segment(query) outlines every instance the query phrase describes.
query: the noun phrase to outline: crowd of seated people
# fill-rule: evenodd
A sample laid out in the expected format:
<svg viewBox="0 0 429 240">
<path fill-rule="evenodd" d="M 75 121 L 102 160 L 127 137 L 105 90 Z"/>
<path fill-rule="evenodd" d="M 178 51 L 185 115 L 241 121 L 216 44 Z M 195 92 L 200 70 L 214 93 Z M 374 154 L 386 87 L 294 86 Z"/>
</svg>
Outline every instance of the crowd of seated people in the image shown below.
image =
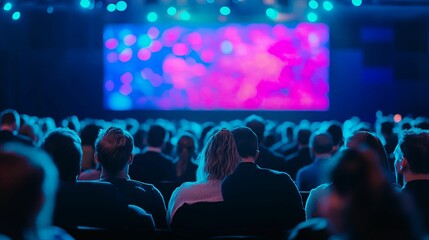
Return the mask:
<svg viewBox="0 0 429 240">
<path fill-rule="evenodd" d="M 0 239 L 72 239 L 78 229 L 86 227 L 116 231 L 138 231 L 143 234 L 165 231 L 179 234 L 172 238 L 196 236 L 200 238 L 219 235 L 264 236 L 270 239 L 328 239 L 332 237 L 351 239 L 423 239 L 429 232 L 429 120 L 421 117 L 415 118 L 408 117 L 396 123 L 391 116 L 378 115 L 374 125 L 353 117 L 341 123 L 337 121 L 313 122 L 303 120 L 298 123 L 273 121 L 254 115 L 241 120 L 199 123 L 186 120 L 172 121 L 161 119 L 149 119 L 140 123 L 134 119 L 117 120 L 82 119 L 72 116 L 56 123 L 52 118 L 29 116 L 8 108 L 0 113 Z"/>
</svg>

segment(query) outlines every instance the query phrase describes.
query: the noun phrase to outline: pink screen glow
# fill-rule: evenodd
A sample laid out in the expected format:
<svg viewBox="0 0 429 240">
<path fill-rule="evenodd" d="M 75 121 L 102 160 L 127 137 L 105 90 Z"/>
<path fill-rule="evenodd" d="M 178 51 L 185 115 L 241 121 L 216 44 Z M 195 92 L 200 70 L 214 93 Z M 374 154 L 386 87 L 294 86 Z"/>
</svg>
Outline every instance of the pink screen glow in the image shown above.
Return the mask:
<svg viewBox="0 0 429 240">
<path fill-rule="evenodd" d="M 172 27 L 147 26 L 124 24 L 107 26 L 104 33 L 105 79 L 104 87 L 106 108 L 113 110 L 148 109 L 163 110 L 267 110 L 284 111 L 309 110 L 324 111 L 329 109 L 329 83 L 328 79 L 329 65 L 329 30 L 325 24 L 315 23 L 302 23 L 294 26 L 261 24 L 229 24 L 218 27 L 207 27 L 191 28 L 178 26 Z"/>
</svg>

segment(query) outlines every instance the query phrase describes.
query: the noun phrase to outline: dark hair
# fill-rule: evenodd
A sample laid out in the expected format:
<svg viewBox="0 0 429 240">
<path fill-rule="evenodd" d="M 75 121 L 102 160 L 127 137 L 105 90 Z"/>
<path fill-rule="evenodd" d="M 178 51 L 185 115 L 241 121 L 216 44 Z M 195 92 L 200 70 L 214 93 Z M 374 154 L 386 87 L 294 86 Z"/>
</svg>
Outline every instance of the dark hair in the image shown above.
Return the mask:
<svg viewBox="0 0 429 240">
<path fill-rule="evenodd" d="M 248 117 L 245 120 L 246 127 L 250 128 L 256 135 L 260 143 L 264 140 L 265 128 L 265 123 L 262 117 L 256 115 L 252 115 Z"/>
<path fill-rule="evenodd" d="M 11 109 L 7 109 L 1 112 L 0 122 L 0 125 L 11 125 L 16 124 L 17 129 L 19 129 L 20 123 L 20 117 L 16 110 Z"/>
<path fill-rule="evenodd" d="M 403 131 L 400 137 L 398 145 L 403 155 L 403 157 L 407 159 L 411 171 L 417 173 L 422 173 L 426 174 L 429 173 L 429 130 L 423 130 L 414 128 L 414 129 L 407 130 Z"/>
<path fill-rule="evenodd" d="M 39 166 L 35 166 L 27 159 L 14 153 L 6 153 L 0 152 L 0 195 L 0 209 L 1 213 L 0 224 L 0 232 L 14 238 L 18 239 L 23 237 L 22 234 L 29 225 L 35 220 L 34 217 L 40 202 L 39 198 L 42 194 L 42 185 L 45 175 L 43 169 Z"/>
<path fill-rule="evenodd" d="M 165 128 L 158 124 L 152 124 L 148 132 L 147 139 L 148 145 L 152 147 L 160 147 L 164 144 L 166 133 L 166 132 Z"/>
<path fill-rule="evenodd" d="M 301 128 L 298 128 L 296 135 L 297 142 L 302 145 L 308 145 L 310 140 L 311 135 L 312 133 L 310 129 L 299 127 Z"/>
<path fill-rule="evenodd" d="M 78 174 L 80 173 L 82 156 L 81 140 L 77 133 L 69 129 L 63 128 L 57 128 L 51 132 L 42 140 L 41 147 L 52 157 L 54 162 L 58 169 L 61 180 L 66 181 L 75 181 Z"/>
<path fill-rule="evenodd" d="M 196 156 L 196 152 L 197 146 L 196 141 L 193 135 L 189 133 L 183 133 L 179 138 L 178 142 L 177 143 L 177 154 L 179 157 L 176 167 L 177 176 L 182 176 L 183 172 L 185 172 L 187 168 L 190 163 L 189 162 Z"/>
<path fill-rule="evenodd" d="M 330 134 L 326 132 L 317 132 L 313 134 L 310 141 L 310 144 L 313 149 L 314 153 L 319 154 L 332 153 L 333 147 L 333 142 L 332 138 Z"/>
<path fill-rule="evenodd" d="M 250 128 L 246 127 L 237 127 L 231 131 L 237 146 L 237 149 L 240 156 L 244 158 L 249 157 L 255 157 L 257 153 L 258 147 L 258 140 L 257 136 Z"/>
<path fill-rule="evenodd" d="M 343 138 L 343 133 L 341 124 L 338 122 L 332 121 L 334 122 L 331 122 L 329 127 L 328 127 L 327 131 L 332 137 L 334 146 L 335 145 L 342 145 L 344 141 Z"/>
<path fill-rule="evenodd" d="M 50 227 L 54 209 L 55 196 L 58 185 L 58 173 L 49 155 L 40 149 L 15 143 L 4 145 L 0 152 L 0 229 L 0 233 L 6 235 L 12 239 L 43 239 L 42 235 L 37 231 L 46 227 Z"/>
<path fill-rule="evenodd" d="M 370 170 L 370 164 L 365 154 L 361 152 L 357 149 L 345 149 L 340 153 L 337 164 L 334 168 L 331 175 L 333 185 L 339 194 L 344 196 L 348 194 L 353 191 L 362 190 L 370 185 L 370 176 L 369 178 Z"/>
<path fill-rule="evenodd" d="M 102 128 L 102 127 L 94 123 L 90 123 L 81 129 L 80 134 L 81 139 L 82 141 L 82 145 L 85 145 L 94 147 L 95 142 L 98 136 L 99 132 Z"/>
<path fill-rule="evenodd" d="M 390 170 L 389 163 L 389 162 L 386 151 L 380 139 L 371 133 L 370 132 L 362 131 L 358 131 L 354 133 L 348 138 L 347 137 L 346 143 L 345 145 L 349 148 L 356 148 L 354 149 L 363 148 L 368 148 L 374 151 L 378 154 L 378 158 L 380 162 L 382 167 L 386 170 Z"/>
<path fill-rule="evenodd" d="M 102 166 L 103 170 L 111 173 L 115 173 L 121 171 L 126 165 L 132 155 L 134 143 L 133 137 L 125 130 L 121 128 L 115 127 L 110 127 L 105 130 L 101 130 L 96 141 L 95 146 L 95 151 L 98 157 L 98 160 Z"/>
</svg>

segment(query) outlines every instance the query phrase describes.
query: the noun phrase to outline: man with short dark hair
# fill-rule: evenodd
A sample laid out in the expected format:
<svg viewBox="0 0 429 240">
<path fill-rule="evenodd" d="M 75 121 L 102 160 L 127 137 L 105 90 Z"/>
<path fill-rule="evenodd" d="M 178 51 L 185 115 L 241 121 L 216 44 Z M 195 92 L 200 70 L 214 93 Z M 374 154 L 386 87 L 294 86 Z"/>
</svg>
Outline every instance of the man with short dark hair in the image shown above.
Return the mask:
<svg viewBox="0 0 429 240">
<path fill-rule="evenodd" d="M 147 138 L 148 147 L 141 153 L 135 155 L 134 162 L 130 169 L 130 175 L 133 179 L 144 182 L 155 184 L 157 184 L 162 181 L 171 181 L 176 179 L 176 174 L 172 159 L 166 155 L 162 153 L 162 148 L 165 142 L 166 131 L 161 125 L 155 124 L 150 127 Z"/>
<path fill-rule="evenodd" d="M 415 205 L 416 209 L 423 221 L 425 229 L 429 232 L 429 130 L 413 129 L 409 130 L 405 130 L 400 137 L 398 144 L 394 152 L 396 160 L 395 161 L 395 169 L 397 174 L 402 174 L 404 183 L 402 192 L 410 196 Z"/>
<path fill-rule="evenodd" d="M 246 127 L 250 128 L 254 132 L 258 138 L 259 152 L 259 156 L 256 162 L 260 167 L 267 168 L 274 170 L 286 172 L 285 160 L 282 155 L 278 154 L 264 146 L 263 143 L 265 135 L 265 123 L 263 118 L 259 116 L 255 115 L 251 115 L 245 119 Z"/>
<path fill-rule="evenodd" d="M 115 186 L 110 183 L 91 181 L 76 181 L 80 171 L 82 156 L 81 140 L 77 133 L 67 128 L 58 128 L 49 133 L 43 140 L 41 146 L 53 159 L 56 166 L 59 171 L 60 183 L 57 199 L 54 221 L 56 225 L 64 227 L 74 227 L 79 226 L 121 228 L 138 228 L 146 230 L 151 230 L 155 227 L 151 216 L 140 208 L 132 207 L 117 190 Z"/>
<path fill-rule="evenodd" d="M 140 207 L 152 215 L 154 219 L 157 228 L 166 228 L 166 209 L 163 197 L 157 188 L 151 184 L 147 184 L 142 182 L 131 180 L 128 174 L 130 165 L 132 164 L 134 155 L 132 153 L 134 145 L 133 137 L 126 131 L 120 128 L 115 127 L 111 127 L 105 130 L 101 130 L 95 144 L 95 158 L 102 166 L 101 180 L 112 183 L 125 197 L 128 201 L 128 203 Z"/>
<path fill-rule="evenodd" d="M 0 145 L 1 145 L 8 142 L 18 142 L 22 143 L 26 145 L 33 145 L 32 140 L 29 138 L 18 134 L 20 127 L 20 117 L 16 110 L 11 109 L 7 109 L 3 111 L 2 111 L 0 115 Z"/>
<path fill-rule="evenodd" d="M 296 179 L 297 184 L 300 191 L 309 191 L 314 188 L 324 183 L 328 183 L 330 179 L 329 180 L 330 173 L 334 165 L 334 161 L 332 161 L 333 142 L 332 138 L 330 134 L 326 132 L 316 132 L 310 139 L 310 149 L 314 159 L 313 163 L 302 168 L 298 171 Z"/>
<path fill-rule="evenodd" d="M 222 184 L 222 193 L 225 203 L 232 205 L 235 212 L 233 215 L 237 216 L 237 225 L 242 225 L 242 229 L 254 231 L 284 230 L 291 229 L 305 219 L 305 215 L 301 198 L 296 186 L 287 173 L 261 168 L 255 162 L 259 156 L 258 145 L 258 139 L 255 133 L 249 127 L 239 127 L 231 130 L 242 162 L 238 165 L 234 173 L 226 177 Z"/>
</svg>

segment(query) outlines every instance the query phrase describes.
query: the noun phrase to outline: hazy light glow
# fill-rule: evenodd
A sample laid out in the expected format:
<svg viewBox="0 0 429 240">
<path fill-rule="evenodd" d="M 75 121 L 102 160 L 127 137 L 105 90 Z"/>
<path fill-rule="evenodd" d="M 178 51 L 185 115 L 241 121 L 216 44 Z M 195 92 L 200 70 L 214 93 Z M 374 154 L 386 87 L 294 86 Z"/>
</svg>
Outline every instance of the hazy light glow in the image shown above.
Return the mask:
<svg viewBox="0 0 429 240">
<path fill-rule="evenodd" d="M 116 9 L 119 11 L 125 11 L 127 8 L 127 3 L 124 1 L 118 1 L 116 4 Z"/>
<path fill-rule="evenodd" d="M 272 8 L 268 8 L 266 11 L 266 15 L 270 18 L 272 19 L 276 19 L 277 18 L 279 14 L 277 10 Z"/>
<path fill-rule="evenodd" d="M 326 1 L 324 2 L 323 3 L 323 7 L 326 11 L 330 11 L 332 10 L 334 6 L 333 5 L 330 1 Z"/>
<path fill-rule="evenodd" d="M 362 0 L 352 0 L 352 4 L 355 6 L 361 6 L 362 4 Z"/>
<path fill-rule="evenodd" d="M 89 8 L 91 4 L 92 3 L 88 0 L 81 0 L 80 2 L 80 6 L 83 8 Z"/>
<path fill-rule="evenodd" d="M 226 6 L 222 6 L 224 7 L 221 7 L 219 11 L 220 13 L 221 14 L 225 16 L 229 15 L 231 12 L 230 8 Z"/>
<path fill-rule="evenodd" d="M 318 2 L 315 0 L 310 0 L 308 4 L 311 9 L 317 9 L 319 6 Z"/>
<path fill-rule="evenodd" d="M 318 17 L 316 13 L 312 12 L 311 12 L 307 14 L 307 18 L 309 22 L 316 22 L 318 19 Z"/>
<path fill-rule="evenodd" d="M 21 15 L 19 11 L 15 12 L 14 12 L 12 16 L 13 21 L 14 20 L 16 20 L 20 19 Z"/>
<path fill-rule="evenodd" d="M 191 16 L 189 12 L 185 11 L 184 11 L 180 13 L 180 19 L 186 21 L 190 20 Z"/>
<path fill-rule="evenodd" d="M 177 13 L 177 9 L 174 7 L 169 7 L 167 10 L 167 14 L 171 16 L 173 16 Z"/>
<path fill-rule="evenodd" d="M 52 12 L 53 14 L 54 8 L 51 6 L 49 6 L 47 9 L 47 13 L 51 14 Z"/>
<path fill-rule="evenodd" d="M 8 2 L 4 5 L 3 9 L 6 11 L 10 11 L 12 8 L 12 4 L 9 2 Z"/>
<path fill-rule="evenodd" d="M 108 4 L 106 8 L 108 10 L 106 11 L 113 12 L 116 10 L 116 5 L 112 3 L 110 4 Z"/>
<path fill-rule="evenodd" d="M 155 12 L 149 12 L 147 15 L 147 20 L 150 22 L 156 22 L 158 19 L 158 14 Z"/>
</svg>

